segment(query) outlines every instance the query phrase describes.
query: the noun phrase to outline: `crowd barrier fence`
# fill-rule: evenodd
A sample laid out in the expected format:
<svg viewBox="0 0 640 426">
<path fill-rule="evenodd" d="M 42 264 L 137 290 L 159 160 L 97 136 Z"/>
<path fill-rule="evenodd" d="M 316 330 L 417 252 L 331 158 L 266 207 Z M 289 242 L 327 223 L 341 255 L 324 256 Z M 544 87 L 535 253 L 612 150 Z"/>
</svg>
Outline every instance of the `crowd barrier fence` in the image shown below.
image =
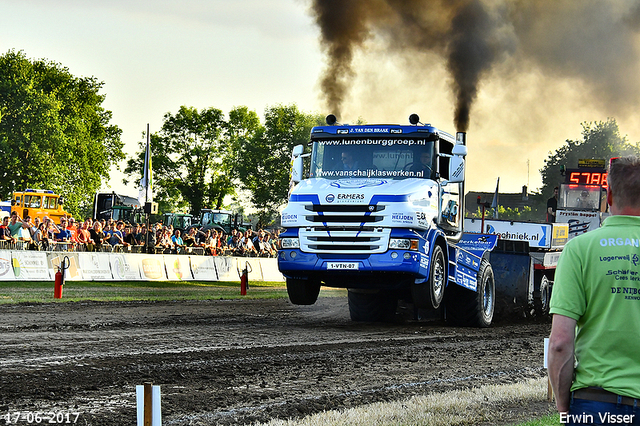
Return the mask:
<svg viewBox="0 0 640 426">
<path fill-rule="evenodd" d="M 65 280 L 74 281 L 160 281 L 164 280 L 177 281 L 239 281 L 243 269 L 249 269 L 249 281 L 286 281 L 278 269 L 276 258 L 218 256 L 205 256 L 198 254 L 154 254 L 119 252 L 77 252 L 14 250 L 0 250 L 0 281 L 43 281 L 54 280 L 56 273 L 64 261 Z"/>
</svg>

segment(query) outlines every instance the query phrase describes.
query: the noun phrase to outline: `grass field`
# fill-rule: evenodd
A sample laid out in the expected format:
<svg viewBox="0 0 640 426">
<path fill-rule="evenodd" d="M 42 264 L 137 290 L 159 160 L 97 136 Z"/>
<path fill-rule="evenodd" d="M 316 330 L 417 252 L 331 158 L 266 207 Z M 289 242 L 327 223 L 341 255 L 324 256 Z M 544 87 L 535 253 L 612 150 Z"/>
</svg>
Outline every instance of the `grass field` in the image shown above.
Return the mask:
<svg viewBox="0 0 640 426">
<path fill-rule="evenodd" d="M 405 400 L 370 404 L 349 409 L 327 411 L 296 420 L 273 420 L 259 426 L 367 426 L 371 425 L 398 426 L 420 426 L 485 425 L 556 426 L 560 424 L 558 414 L 548 415 L 542 418 L 522 423 L 508 421 L 513 415 L 508 412 L 523 404 L 546 401 L 547 381 L 543 378 L 520 383 L 500 385 L 489 385 L 467 390 L 459 390 L 422 396 L 415 396 Z"/>
<path fill-rule="evenodd" d="M 54 282 L 13 282 L 0 282 L 0 304 L 15 303 L 22 303 L 73 302 L 90 300 L 99 301 L 134 301 L 191 300 L 287 298 L 286 286 L 281 282 L 251 282 L 246 296 L 240 296 L 240 282 L 181 282 L 163 281 L 145 282 L 141 281 L 129 282 L 93 282 L 67 281 L 63 287 L 63 299 L 54 299 Z M 322 288 L 320 297 L 346 297 L 346 290 Z"/>
</svg>

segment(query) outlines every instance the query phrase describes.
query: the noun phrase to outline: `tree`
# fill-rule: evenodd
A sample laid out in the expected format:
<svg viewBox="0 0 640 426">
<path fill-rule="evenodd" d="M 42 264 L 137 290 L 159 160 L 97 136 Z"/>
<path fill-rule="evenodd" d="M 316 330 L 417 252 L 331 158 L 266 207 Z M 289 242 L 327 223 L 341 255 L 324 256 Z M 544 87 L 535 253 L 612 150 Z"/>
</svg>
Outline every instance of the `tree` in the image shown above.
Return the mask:
<svg viewBox="0 0 640 426">
<path fill-rule="evenodd" d="M 323 122 L 320 116 L 300 112 L 296 105 L 278 105 L 266 109 L 264 129 L 255 129 L 252 142 L 248 140 L 240 147 L 241 159 L 238 165 L 238 175 L 244 187 L 251 191 L 251 201 L 258 210 L 259 223 L 262 227 L 268 223 L 281 205 L 287 201 L 289 180 L 291 151 L 295 145 L 306 143 L 309 139 L 310 131 L 312 127 Z"/>
<path fill-rule="evenodd" d="M 174 116 L 170 113 L 165 114 L 163 124 L 159 133 L 151 135 L 152 163 L 153 170 L 155 199 L 165 208 L 182 207 L 188 206 L 192 214 L 197 215 L 203 207 L 216 206 L 233 188 L 224 171 L 221 158 L 222 137 L 226 124 L 222 111 L 211 107 L 200 111 L 193 107 L 182 106 Z M 135 157 L 128 160 L 125 172 L 128 176 L 141 176 L 143 171 L 144 153 L 144 142 L 140 142 L 140 150 Z"/>
<path fill-rule="evenodd" d="M 582 123 L 583 131 L 582 130 L 583 140 L 579 141 L 566 140 L 566 144 L 560 147 L 545 160 L 545 165 L 540 171 L 542 175 L 543 185 L 541 192 L 545 201 L 552 196 L 554 187 L 558 185 L 563 178 L 560 173 L 560 167 L 577 168 L 579 159 L 602 159 L 607 160 L 613 157 L 631 154 L 640 155 L 639 143 L 633 144 L 628 142 L 626 137 L 621 137 L 616 119 L 610 118 L 606 121 Z"/>
<path fill-rule="evenodd" d="M 264 133 L 264 129 L 256 112 L 250 110 L 245 106 L 241 106 L 233 109 L 229 114 L 223 145 L 223 168 L 230 182 L 234 182 L 236 187 L 240 181 L 240 170 L 245 160 L 243 153 Z"/>
<path fill-rule="evenodd" d="M 76 215 L 87 214 L 91 205 L 92 195 L 99 189 L 102 179 L 108 179 L 110 166 L 124 158 L 121 130 L 116 125 L 109 125 L 113 114 L 101 106 L 106 96 L 98 94 L 104 83 L 93 77 L 75 77 L 62 65 L 44 60 L 29 60 L 22 51 L 16 52 L 12 50 L 0 57 L 0 161 L 3 165 L 0 175 L 0 198 L 7 199 L 13 191 L 34 187 L 52 189 L 66 198 L 66 209 Z"/>
</svg>

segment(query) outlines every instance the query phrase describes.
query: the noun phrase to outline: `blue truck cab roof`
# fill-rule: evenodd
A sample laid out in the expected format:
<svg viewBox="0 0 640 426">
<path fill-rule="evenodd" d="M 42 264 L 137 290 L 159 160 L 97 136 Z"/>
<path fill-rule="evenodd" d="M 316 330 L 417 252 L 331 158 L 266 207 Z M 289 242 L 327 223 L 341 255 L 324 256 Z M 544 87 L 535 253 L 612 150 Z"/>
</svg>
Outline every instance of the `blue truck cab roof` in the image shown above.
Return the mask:
<svg viewBox="0 0 640 426">
<path fill-rule="evenodd" d="M 369 124 L 365 125 L 337 125 L 317 126 L 312 128 L 311 135 L 311 139 L 320 139 L 337 135 L 349 135 L 352 137 L 364 136 L 362 137 L 380 136 L 384 135 L 388 137 L 405 137 L 409 136 L 420 137 L 426 137 L 431 140 L 444 139 L 452 143 L 456 143 L 454 136 L 437 128 L 430 125 L 405 125 L 383 124 Z"/>
</svg>

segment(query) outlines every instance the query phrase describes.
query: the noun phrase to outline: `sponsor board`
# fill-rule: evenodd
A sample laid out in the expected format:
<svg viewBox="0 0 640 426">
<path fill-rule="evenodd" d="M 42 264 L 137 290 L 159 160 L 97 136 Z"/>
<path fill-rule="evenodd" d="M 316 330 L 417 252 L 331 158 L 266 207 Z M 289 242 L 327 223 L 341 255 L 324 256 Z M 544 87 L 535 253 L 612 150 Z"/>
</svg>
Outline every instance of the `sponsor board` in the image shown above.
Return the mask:
<svg viewBox="0 0 640 426">
<path fill-rule="evenodd" d="M 177 281 L 192 280 L 193 278 L 189 260 L 189 256 L 173 255 L 164 255 L 163 257 L 165 265 L 168 280 L 179 280 Z"/>
<path fill-rule="evenodd" d="M 191 270 L 193 274 L 194 280 L 203 281 L 218 281 L 218 276 L 214 261 L 214 257 L 210 256 L 190 256 Z"/>
<path fill-rule="evenodd" d="M 528 242 L 530 247 L 535 248 L 550 248 L 552 237 L 552 224 L 518 222 L 505 220 L 491 220 L 485 219 L 484 224 L 485 228 L 483 233 L 481 219 L 475 219 L 465 218 L 464 223 L 464 228 L 465 232 L 497 235 L 500 239 L 516 241 L 524 241 Z"/>
<path fill-rule="evenodd" d="M 16 280 L 53 281 L 59 265 L 68 258 L 69 266 L 65 271 L 65 280 L 108 281 L 118 280 L 127 281 L 144 280 L 177 280 L 220 281 L 239 282 L 241 270 L 249 264 L 249 279 L 253 281 L 284 281 L 284 277 L 278 270 L 276 258 L 243 258 L 219 256 L 173 255 L 160 255 L 94 252 L 44 252 L 21 250 L 0 250 L 0 282 Z"/>
<path fill-rule="evenodd" d="M 564 246 L 567 242 L 569 238 L 569 225 L 561 223 L 553 223 L 553 233 L 552 237 L 551 248 L 559 248 Z"/>
<path fill-rule="evenodd" d="M 133 254 L 110 254 L 110 261 L 113 279 L 116 280 L 123 280 L 127 281 L 132 280 L 140 280 L 140 264 L 141 256 Z"/>
<path fill-rule="evenodd" d="M 222 281 L 239 281 L 238 264 L 239 261 L 246 260 L 245 258 L 223 257 L 218 256 L 214 258 L 214 262 L 219 280 Z"/>
<path fill-rule="evenodd" d="M 78 257 L 79 263 L 82 270 L 82 275 L 84 280 L 93 281 L 97 281 L 112 280 L 113 278 L 108 254 L 106 254 L 95 252 L 79 252 Z"/>
<path fill-rule="evenodd" d="M 64 274 L 64 280 L 82 280 L 82 274 L 81 269 L 79 266 L 78 252 L 61 253 L 53 252 L 48 254 L 48 262 L 54 276 L 63 263 L 65 263 Z"/>
<path fill-rule="evenodd" d="M 12 262 L 11 251 L 7 250 L 0 250 L 0 281 L 12 280 L 15 279 L 12 268 Z"/>
<path fill-rule="evenodd" d="M 261 259 L 259 264 L 261 269 L 262 277 L 263 281 L 271 281 L 275 282 L 282 281 L 283 277 L 281 272 L 278 269 L 277 262 L 264 262 L 265 259 Z M 249 279 L 252 279 L 256 276 L 253 274 L 249 274 Z"/>
<path fill-rule="evenodd" d="M 141 275 L 143 279 L 157 280 L 161 280 L 166 279 L 165 266 L 164 262 L 162 257 L 156 256 L 147 255 L 142 259 L 141 266 Z"/>
<path fill-rule="evenodd" d="M 556 215 L 556 221 L 562 223 L 568 223 L 569 232 L 568 238 L 571 239 L 577 236 L 585 233 L 591 230 L 597 229 L 600 225 L 600 212 L 592 212 L 557 210 Z"/>
<path fill-rule="evenodd" d="M 34 251 L 21 251 L 17 250 L 12 252 L 12 267 L 14 276 L 18 280 L 44 280 L 53 279 L 48 266 L 46 253 Z"/>
</svg>

